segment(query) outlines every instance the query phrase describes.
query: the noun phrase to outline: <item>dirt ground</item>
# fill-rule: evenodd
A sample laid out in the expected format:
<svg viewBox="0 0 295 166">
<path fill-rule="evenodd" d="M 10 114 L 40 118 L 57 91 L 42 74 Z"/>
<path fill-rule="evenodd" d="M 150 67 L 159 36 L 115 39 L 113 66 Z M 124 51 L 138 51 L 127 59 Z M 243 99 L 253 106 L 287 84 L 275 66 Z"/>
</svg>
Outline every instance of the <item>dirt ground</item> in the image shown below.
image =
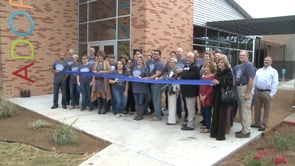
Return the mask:
<svg viewBox="0 0 295 166">
<path fill-rule="evenodd" d="M 52 150 L 56 152 L 59 152 L 75 154 L 81 154 L 93 152 L 96 152 L 106 147 L 109 143 L 105 141 L 101 140 L 77 130 L 75 130 L 78 136 L 78 144 L 69 146 L 59 146 L 54 143 L 53 136 L 56 128 L 61 125 L 61 124 L 42 116 L 32 112 L 16 106 L 16 111 L 14 116 L 10 118 L 6 119 L 0 119 L 0 131 L 4 131 L 0 135 L 0 140 L 4 141 L 13 142 L 21 142 L 35 146 L 47 150 Z M 43 120 L 51 123 L 51 128 L 42 128 L 33 130 L 29 127 L 29 123 L 38 120 Z"/>
<path fill-rule="evenodd" d="M 54 143 L 53 137 L 54 131 L 60 124 L 47 118 L 32 112 L 16 106 L 16 111 L 15 115 L 11 118 L 5 119 L 0 119 L 0 143 L 15 142 L 19 142 L 37 147 L 43 149 L 52 153 L 62 153 L 79 154 L 77 155 L 86 154 L 90 154 L 99 151 L 109 145 L 109 143 L 103 140 L 97 139 L 82 132 L 77 131 L 80 142 L 76 145 L 66 146 L 59 146 Z M 279 125 L 284 118 L 291 114 L 295 112 L 291 107 L 293 104 L 293 97 L 294 91 L 283 90 L 279 90 L 275 97 L 273 98 L 271 112 L 269 122 L 269 127 L 272 128 Z M 218 165 L 242 165 L 247 153 L 246 152 L 252 151 L 256 148 L 262 148 L 268 145 L 264 142 L 259 142 L 255 141 L 239 151 L 230 156 L 225 160 L 219 163 Z M 44 120 L 51 123 L 53 125 L 49 128 L 45 128 L 34 130 L 29 127 L 29 123 L 38 120 Z M 4 153 L 4 158 L 7 157 L 7 160 L 11 160 L 5 155 L 7 151 L 0 148 L 0 154 L 2 154 L 2 161 Z M 284 130 L 293 129 L 295 126 L 289 127 L 284 127 Z M 292 165 L 295 165 L 294 159 L 293 161 Z M 295 158 L 294 153 L 293 154 L 292 158 Z M 257 141 L 264 140 L 262 138 Z M 84 161 L 86 156 L 83 156 Z"/>
<path fill-rule="evenodd" d="M 272 100 L 271 111 L 269 119 L 269 127 L 270 129 L 259 139 L 253 142 L 236 152 L 235 152 L 217 165 L 220 166 L 230 166 L 243 165 L 246 159 L 247 155 L 251 152 L 257 152 L 263 150 L 271 149 L 271 147 L 269 147 L 268 139 L 273 136 L 274 132 L 287 133 L 295 132 L 295 125 L 282 124 L 281 122 L 288 116 L 293 113 L 295 113 L 295 111 L 292 107 L 294 98 L 294 91 L 288 90 L 279 90 Z M 289 162 L 285 165 L 295 165 L 295 149 L 293 146 L 293 150 L 286 151 L 280 152 L 286 156 Z"/>
</svg>

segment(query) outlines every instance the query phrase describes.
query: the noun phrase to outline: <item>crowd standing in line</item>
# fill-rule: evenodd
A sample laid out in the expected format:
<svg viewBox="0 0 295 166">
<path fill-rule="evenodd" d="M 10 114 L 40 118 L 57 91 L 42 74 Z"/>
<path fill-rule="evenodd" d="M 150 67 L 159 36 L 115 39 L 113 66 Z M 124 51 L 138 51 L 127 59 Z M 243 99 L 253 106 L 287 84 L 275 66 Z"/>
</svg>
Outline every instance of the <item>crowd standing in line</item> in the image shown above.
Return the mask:
<svg viewBox="0 0 295 166">
<path fill-rule="evenodd" d="M 236 138 L 250 138 L 250 127 L 258 128 L 259 132 L 267 129 L 268 119 L 270 113 L 271 99 L 277 92 L 278 82 L 278 71 L 271 66 L 272 62 L 272 58 L 267 56 L 264 60 L 264 66 L 255 72 L 255 67 L 249 60 L 248 52 L 244 50 L 240 51 L 239 59 L 241 63 L 232 68 L 226 56 L 218 49 L 212 52 L 206 52 L 201 54 L 196 50 L 189 52 L 184 56 L 182 48 L 178 47 L 175 51 L 171 51 L 165 65 L 161 58 L 162 54 L 158 49 L 152 50 L 150 55 L 144 56 L 140 51 L 136 51 L 131 59 L 128 54 L 123 54 L 117 58 L 113 55 L 107 55 L 102 51 L 95 50 L 95 48 L 90 48 L 88 57 L 86 54 L 78 56 L 73 49 L 69 49 L 68 53 L 69 57 L 63 52 L 57 55 L 57 59 L 52 65 L 51 71 L 53 74 L 53 104 L 51 109 L 58 109 L 58 94 L 61 89 L 62 95 L 62 108 L 66 109 L 69 104 L 69 110 L 80 109 L 81 111 L 97 109 L 98 114 L 104 114 L 108 112 L 111 106 L 112 113 L 118 117 L 122 117 L 129 113 L 131 116 L 135 111 L 134 120 L 140 121 L 147 115 L 152 115 L 149 120 L 152 121 L 161 121 L 163 114 L 162 110 L 168 110 L 168 118 L 167 125 L 175 125 L 183 121 L 181 130 L 194 130 L 196 126 L 196 113 L 199 107 L 203 119 L 200 128 L 200 133 L 209 133 L 211 137 L 217 140 L 225 140 L 235 117 L 236 109 L 239 113 L 242 127 L 240 131 L 235 132 Z M 158 80 L 160 79 L 181 80 L 212 80 L 212 85 L 186 85 L 170 84 L 166 85 L 155 83 L 135 82 L 125 81 L 118 78 L 107 78 L 98 76 L 101 73 L 106 73 L 114 75 L 132 77 L 140 79 Z M 223 88 L 231 88 L 236 90 L 237 96 L 236 100 L 225 102 L 221 100 L 221 94 Z M 251 126 L 251 103 L 255 108 L 254 115 L 254 122 Z M 162 95 L 165 91 L 166 106 L 162 108 Z M 79 72 L 68 74 L 64 71 Z M 95 76 L 88 74 L 94 72 Z M 262 117 L 262 106 L 264 110 Z M 80 104 L 80 94 L 82 99 Z"/>
</svg>

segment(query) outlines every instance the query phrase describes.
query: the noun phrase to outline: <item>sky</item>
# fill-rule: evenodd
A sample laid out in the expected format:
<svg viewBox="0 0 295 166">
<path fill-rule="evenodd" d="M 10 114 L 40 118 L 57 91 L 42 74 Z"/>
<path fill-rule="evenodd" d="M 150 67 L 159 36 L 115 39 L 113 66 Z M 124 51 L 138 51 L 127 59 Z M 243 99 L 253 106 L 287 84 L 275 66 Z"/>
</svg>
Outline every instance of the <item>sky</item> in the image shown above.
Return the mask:
<svg viewBox="0 0 295 166">
<path fill-rule="evenodd" d="M 279 16 L 295 15 L 295 0 L 235 0 L 244 10 L 248 12 L 248 14 L 254 18 L 276 17 Z"/>
</svg>

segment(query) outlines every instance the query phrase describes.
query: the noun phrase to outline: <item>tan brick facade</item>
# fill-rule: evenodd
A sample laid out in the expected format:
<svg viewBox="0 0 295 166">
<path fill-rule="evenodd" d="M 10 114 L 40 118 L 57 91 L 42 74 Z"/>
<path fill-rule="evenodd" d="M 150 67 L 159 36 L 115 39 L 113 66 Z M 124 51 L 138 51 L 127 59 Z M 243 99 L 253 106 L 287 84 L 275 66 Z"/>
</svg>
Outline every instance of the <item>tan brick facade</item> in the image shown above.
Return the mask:
<svg viewBox="0 0 295 166">
<path fill-rule="evenodd" d="M 0 2 L 1 9 L 0 14 L 1 25 L 0 28 L 0 51 L 1 57 L 0 95 L 4 98 L 20 96 L 20 91 L 29 89 L 32 95 L 36 95 L 49 94 L 53 92 L 52 88 L 53 76 L 50 70 L 51 66 L 59 52 L 66 51 L 71 47 L 77 50 L 78 42 L 78 0 L 65 0 L 61 1 L 57 0 L 20 0 L 11 2 L 18 3 L 23 2 L 24 5 L 30 6 L 33 8 L 13 7 L 8 1 Z M 143 49 L 145 55 L 149 54 L 152 49 L 160 49 L 162 52 L 162 59 L 166 60 L 170 51 L 174 50 L 178 47 L 182 47 L 185 52 L 192 50 L 193 38 L 193 0 L 176 0 L 170 1 L 148 0 L 132 0 L 130 37 L 131 41 L 131 53 L 133 49 Z M 11 29 L 9 25 L 9 20 L 12 14 L 21 11 L 27 12 L 34 22 L 34 28 L 32 34 L 25 37 L 17 36 Z M 23 15 L 19 14 L 12 19 L 13 26 L 17 32 L 24 33 L 28 32 L 31 28 L 31 19 Z M 32 55 L 31 48 L 28 43 L 22 42 L 18 43 L 13 50 L 15 50 L 16 59 L 11 57 L 11 49 L 13 42 L 21 39 L 25 40 L 33 45 L 34 51 L 34 57 L 30 59 L 25 60 L 23 55 Z M 24 70 L 18 73 L 30 79 L 29 81 L 14 75 L 12 73 L 27 66 L 27 70 Z"/>
<path fill-rule="evenodd" d="M 176 0 L 170 1 L 148 0 L 144 1 L 140 0 L 132 0 L 132 5 L 131 38 L 131 49 L 143 49 L 144 54 L 149 54 L 152 49 L 160 49 L 162 52 L 162 59 L 166 59 L 168 56 L 170 51 L 174 50 L 178 47 L 182 47 L 185 52 L 192 50 L 193 38 L 193 0 Z"/>
<path fill-rule="evenodd" d="M 78 35 L 78 19 L 77 0 L 49 0 L 21 0 L 24 5 L 31 6 L 34 8 L 11 7 L 8 0 L 0 2 L 1 9 L 0 14 L 1 25 L 0 28 L 0 46 L 1 62 L 0 95 L 4 98 L 20 96 L 20 89 L 31 89 L 31 95 L 49 94 L 53 92 L 52 88 L 53 76 L 49 70 L 58 53 L 62 51 L 67 51 L 68 48 L 73 48 L 77 49 Z M 13 33 L 9 25 L 9 19 L 12 14 L 19 11 L 23 11 L 29 13 L 34 22 L 34 28 L 33 33 L 25 37 L 20 37 Z M 11 59 L 11 44 L 18 39 L 23 39 L 31 42 L 34 48 L 34 58 L 29 60 L 17 59 Z M 13 19 L 13 25 L 16 31 L 23 33 L 28 32 L 31 27 L 31 22 L 29 18 L 22 15 L 18 15 Z M 15 46 L 15 55 L 31 55 L 31 49 L 28 44 L 20 43 Z M 27 68 L 27 77 L 35 82 L 31 82 L 11 74 L 16 71 L 30 64 L 34 64 Z M 24 70 L 18 74 L 25 76 L 25 70 Z M 16 3 L 18 1 L 12 1 Z"/>
</svg>

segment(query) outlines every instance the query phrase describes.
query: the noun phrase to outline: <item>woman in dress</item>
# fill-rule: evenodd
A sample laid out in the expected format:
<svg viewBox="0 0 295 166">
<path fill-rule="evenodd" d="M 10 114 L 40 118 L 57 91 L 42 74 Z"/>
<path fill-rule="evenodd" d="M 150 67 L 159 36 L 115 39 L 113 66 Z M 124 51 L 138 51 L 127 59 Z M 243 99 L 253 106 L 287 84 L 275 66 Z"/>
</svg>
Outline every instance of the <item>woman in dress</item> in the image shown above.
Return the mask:
<svg viewBox="0 0 295 166">
<path fill-rule="evenodd" d="M 105 56 L 104 52 L 100 51 L 97 53 L 97 57 L 96 61 L 93 66 L 93 73 L 94 73 L 98 74 L 92 78 L 95 80 L 94 92 L 95 90 L 97 100 L 98 114 L 105 114 L 107 109 L 107 101 L 110 100 L 111 96 L 109 84 L 107 78 L 100 77 L 99 74 L 104 73 L 110 73 L 111 71 L 109 62 L 104 59 L 105 57 Z"/>
</svg>

